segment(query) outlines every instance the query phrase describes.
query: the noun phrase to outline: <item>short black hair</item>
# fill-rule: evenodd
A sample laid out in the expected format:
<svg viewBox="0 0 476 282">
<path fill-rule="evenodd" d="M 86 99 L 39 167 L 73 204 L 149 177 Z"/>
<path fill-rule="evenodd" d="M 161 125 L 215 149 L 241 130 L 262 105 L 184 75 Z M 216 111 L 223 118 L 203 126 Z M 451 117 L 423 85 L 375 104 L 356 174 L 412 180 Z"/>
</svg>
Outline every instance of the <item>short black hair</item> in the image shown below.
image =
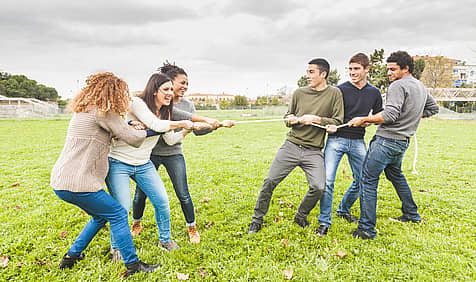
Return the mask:
<svg viewBox="0 0 476 282">
<path fill-rule="evenodd" d="M 395 63 L 400 66 L 401 70 L 408 66 L 409 72 L 409 73 L 413 73 L 414 66 L 414 62 L 412 57 L 405 51 L 397 51 L 392 53 L 391 53 L 389 57 L 387 59 L 387 63 Z"/>
<path fill-rule="evenodd" d="M 317 59 L 313 59 L 307 64 L 312 64 L 317 65 L 318 68 L 321 73 L 325 71 L 326 73 L 325 79 L 326 77 L 326 80 L 329 74 L 330 68 L 330 64 L 325 59 L 321 58 L 315 58 Z"/>
<path fill-rule="evenodd" d="M 165 61 L 163 64 L 163 66 L 158 68 L 157 70 L 161 73 L 166 75 L 172 79 L 172 80 L 176 78 L 177 75 L 182 74 L 186 76 L 188 76 L 186 72 L 185 72 L 183 68 L 179 67 L 174 63 L 168 62 L 170 61 Z"/>
</svg>

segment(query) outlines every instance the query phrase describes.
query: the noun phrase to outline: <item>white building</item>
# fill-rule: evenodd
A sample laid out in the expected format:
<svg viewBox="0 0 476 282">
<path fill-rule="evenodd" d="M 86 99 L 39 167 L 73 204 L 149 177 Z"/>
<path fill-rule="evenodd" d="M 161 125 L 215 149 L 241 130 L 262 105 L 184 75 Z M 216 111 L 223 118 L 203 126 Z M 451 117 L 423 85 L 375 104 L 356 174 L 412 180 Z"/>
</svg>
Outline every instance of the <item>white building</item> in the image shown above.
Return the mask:
<svg viewBox="0 0 476 282">
<path fill-rule="evenodd" d="M 476 87 L 476 65 L 455 65 L 453 68 L 453 73 L 455 77 L 455 86 L 457 87 L 462 85 L 463 83 L 469 86 Z"/>
</svg>

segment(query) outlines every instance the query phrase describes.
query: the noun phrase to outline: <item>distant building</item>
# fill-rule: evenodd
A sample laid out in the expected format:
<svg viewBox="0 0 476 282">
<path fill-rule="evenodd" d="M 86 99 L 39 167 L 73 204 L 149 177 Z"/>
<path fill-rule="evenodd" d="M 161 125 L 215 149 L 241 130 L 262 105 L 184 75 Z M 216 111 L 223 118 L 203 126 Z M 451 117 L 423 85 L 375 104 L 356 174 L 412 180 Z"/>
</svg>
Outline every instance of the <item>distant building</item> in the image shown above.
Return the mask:
<svg viewBox="0 0 476 282">
<path fill-rule="evenodd" d="M 476 65 L 472 65 L 460 64 L 459 65 L 455 65 L 453 68 L 453 74 L 455 77 L 455 86 L 458 87 L 465 85 L 471 87 L 476 87 Z"/>
<path fill-rule="evenodd" d="M 222 93 L 223 94 L 210 94 L 195 93 L 184 96 L 186 99 L 193 102 L 194 104 L 199 105 L 203 105 L 210 104 L 215 105 L 220 103 L 221 101 L 225 101 L 230 102 L 234 101 L 235 96 L 234 95 Z"/>
</svg>

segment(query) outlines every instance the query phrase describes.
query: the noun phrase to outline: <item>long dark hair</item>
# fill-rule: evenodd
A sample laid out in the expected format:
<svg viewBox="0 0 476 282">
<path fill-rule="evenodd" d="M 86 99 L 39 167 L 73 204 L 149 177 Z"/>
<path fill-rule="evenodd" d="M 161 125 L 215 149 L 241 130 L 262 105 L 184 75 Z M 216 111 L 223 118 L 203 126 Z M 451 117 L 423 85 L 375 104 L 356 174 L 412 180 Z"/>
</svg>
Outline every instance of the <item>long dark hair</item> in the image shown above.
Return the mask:
<svg viewBox="0 0 476 282">
<path fill-rule="evenodd" d="M 146 104 L 151 111 L 161 119 L 170 120 L 172 115 L 173 105 L 173 99 L 168 106 L 162 106 L 158 112 L 154 94 L 158 91 L 161 85 L 172 80 L 169 76 L 161 73 L 154 73 L 149 79 L 147 84 L 143 92 L 139 96 Z"/>
</svg>

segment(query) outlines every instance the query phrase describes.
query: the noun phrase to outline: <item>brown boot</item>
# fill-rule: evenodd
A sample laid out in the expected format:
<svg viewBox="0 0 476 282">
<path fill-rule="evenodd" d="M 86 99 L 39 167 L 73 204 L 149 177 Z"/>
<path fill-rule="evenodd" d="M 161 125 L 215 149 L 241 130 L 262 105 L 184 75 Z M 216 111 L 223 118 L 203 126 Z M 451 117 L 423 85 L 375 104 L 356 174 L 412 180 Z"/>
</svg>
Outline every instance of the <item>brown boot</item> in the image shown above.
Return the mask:
<svg viewBox="0 0 476 282">
<path fill-rule="evenodd" d="M 132 236 L 136 236 L 140 234 L 141 233 L 143 228 L 142 227 L 141 221 L 133 221 L 131 228 L 131 232 Z"/>
<path fill-rule="evenodd" d="M 187 230 L 190 240 L 191 243 L 196 244 L 200 243 L 200 236 L 198 231 L 196 225 L 191 226 L 187 227 Z"/>
</svg>

